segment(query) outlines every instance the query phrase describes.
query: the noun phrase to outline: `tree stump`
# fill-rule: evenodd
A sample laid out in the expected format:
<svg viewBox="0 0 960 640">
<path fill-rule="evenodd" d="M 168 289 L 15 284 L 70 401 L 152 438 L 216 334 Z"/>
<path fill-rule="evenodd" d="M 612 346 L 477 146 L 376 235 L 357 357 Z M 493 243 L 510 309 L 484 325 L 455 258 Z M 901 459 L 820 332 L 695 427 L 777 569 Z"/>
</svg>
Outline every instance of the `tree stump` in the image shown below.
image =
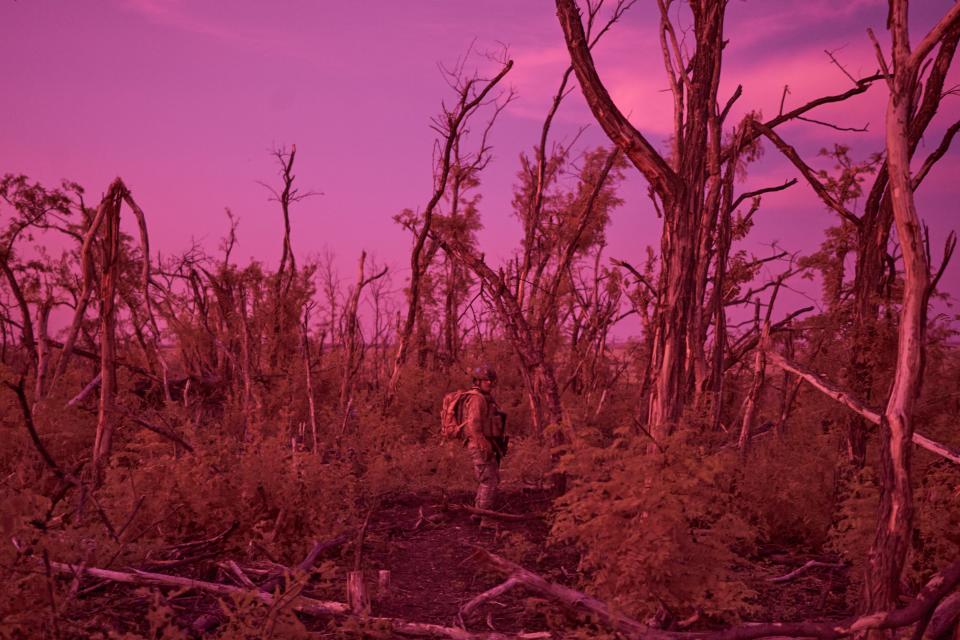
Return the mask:
<svg viewBox="0 0 960 640">
<path fill-rule="evenodd" d="M 347 576 L 347 602 L 352 612 L 359 614 L 369 611 L 370 603 L 362 571 L 350 571 Z"/>
</svg>

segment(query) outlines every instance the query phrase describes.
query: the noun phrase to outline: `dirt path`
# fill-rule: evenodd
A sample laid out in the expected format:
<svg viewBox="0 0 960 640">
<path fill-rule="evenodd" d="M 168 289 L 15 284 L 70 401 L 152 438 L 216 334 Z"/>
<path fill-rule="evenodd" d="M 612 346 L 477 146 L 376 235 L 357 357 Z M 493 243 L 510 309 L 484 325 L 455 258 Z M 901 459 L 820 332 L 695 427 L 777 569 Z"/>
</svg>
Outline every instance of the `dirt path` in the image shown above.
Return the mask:
<svg viewBox="0 0 960 640">
<path fill-rule="evenodd" d="M 487 570 L 471 558 L 478 546 L 538 569 L 545 577 L 571 570 L 572 557 L 564 558 L 555 552 L 543 554 L 549 526 L 543 518 L 500 523 L 496 530 L 480 529 L 464 511 L 444 510 L 441 497 L 410 496 L 383 506 L 372 518 L 369 527 L 372 532 L 365 543 L 363 568 L 372 578 L 381 568 L 391 571 L 391 585 L 387 594 L 381 598 L 374 595 L 373 611 L 375 615 L 448 625 L 454 624 L 460 607 L 478 594 L 502 582 L 504 578 Z M 544 629 L 543 616 L 525 606 L 528 595 L 519 590 L 507 594 L 484 606 L 467 624 L 468 628 L 515 632 L 527 629 Z M 510 513 L 543 514 L 549 505 L 550 496 L 543 491 L 514 491 L 501 494 L 498 509 Z M 472 496 L 464 493 L 446 496 L 449 504 L 469 503 Z"/>
<path fill-rule="evenodd" d="M 460 607 L 477 595 L 504 581 L 504 577 L 490 570 L 472 558 L 477 546 L 499 554 L 551 580 L 576 587 L 578 580 L 576 574 L 577 554 L 574 549 L 546 545 L 549 529 L 546 517 L 552 496 L 546 491 L 504 490 L 499 497 L 498 509 L 504 512 L 541 516 L 520 522 L 501 522 L 497 531 L 481 530 L 470 518 L 468 512 L 445 509 L 442 496 L 410 495 L 383 505 L 373 514 L 364 546 L 363 567 L 369 583 L 375 583 L 378 570 L 391 571 L 391 585 L 386 595 L 373 593 L 373 615 L 455 626 Z M 850 613 L 844 601 L 846 571 L 812 571 L 795 580 L 781 584 L 771 583 L 768 578 L 790 572 L 808 558 L 803 554 L 764 552 L 750 564 L 748 581 L 758 594 L 757 603 L 763 612 L 755 619 L 789 621 L 808 619 L 840 618 Z M 523 589 L 516 589 L 485 604 L 466 623 L 468 630 L 481 631 L 519 632 L 548 629 L 547 613 L 563 615 L 556 606 L 532 599 Z M 446 496 L 447 504 L 470 503 L 472 496 L 464 492 Z"/>
</svg>

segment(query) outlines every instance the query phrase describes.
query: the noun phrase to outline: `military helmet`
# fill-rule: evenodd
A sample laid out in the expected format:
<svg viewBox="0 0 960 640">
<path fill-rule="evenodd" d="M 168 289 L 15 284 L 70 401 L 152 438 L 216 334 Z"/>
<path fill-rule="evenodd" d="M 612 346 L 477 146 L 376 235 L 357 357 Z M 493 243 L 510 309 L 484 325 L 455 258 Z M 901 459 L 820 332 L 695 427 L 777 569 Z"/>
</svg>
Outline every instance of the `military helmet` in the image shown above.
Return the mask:
<svg viewBox="0 0 960 640">
<path fill-rule="evenodd" d="M 497 379 L 497 375 L 494 369 L 488 365 L 484 365 L 476 366 L 473 370 L 473 379 L 478 381 L 481 380 L 488 380 L 495 383 Z"/>
</svg>

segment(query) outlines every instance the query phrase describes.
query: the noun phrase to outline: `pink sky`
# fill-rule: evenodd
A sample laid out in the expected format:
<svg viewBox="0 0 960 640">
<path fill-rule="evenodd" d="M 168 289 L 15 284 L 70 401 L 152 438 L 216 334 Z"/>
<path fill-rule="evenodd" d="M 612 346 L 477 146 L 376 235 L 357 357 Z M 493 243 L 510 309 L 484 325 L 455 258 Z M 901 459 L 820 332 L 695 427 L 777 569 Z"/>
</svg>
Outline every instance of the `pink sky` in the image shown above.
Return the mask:
<svg viewBox="0 0 960 640">
<path fill-rule="evenodd" d="M 363 249 L 391 268 L 394 287 L 401 287 L 407 275 L 409 236 L 391 221 L 400 209 L 423 207 L 431 192 L 431 118 L 449 93 L 436 63 L 454 61 L 473 42 L 480 51 L 506 43 L 517 66 L 507 79 L 519 94 L 493 133 L 494 159 L 484 176 L 481 244 L 492 262 L 511 255 L 521 232 L 509 206 L 520 152 L 533 146 L 549 99 L 568 61 L 552 3 L 545 0 L 387 0 L 346 3 L 295 1 L 217 3 L 181 0 L 115 0 L 55 3 L 20 0 L 0 7 L 0 63 L 3 67 L 3 117 L 0 121 L 1 172 L 23 173 L 53 186 L 65 177 L 84 184 L 92 201 L 115 175 L 122 176 L 146 212 L 154 247 L 169 254 L 189 247 L 193 239 L 214 251 L 226 228 L 225 206 L 241 218 L 237 259 L 257 258 L 275 266 L 280 255 L 281 226 L 278 208 L 257 181 L 276 179 L 269 148 L 296 143 L 298 185 L 325 194 L 297 204 L 293 212 L 294 248 L 300 260 L 331 250 L 344 280 L 352 280 L 356 258 Z M 790 84 L 789 105 L 848 88 L 849 80 L 829 63 L 823 49 L 833 49 L 853 74 L 871 74 L 876 67 L 865 29 L 871 26 L 885 44 L 885 3 L 874 0 L 732 0 L 729 5 L 723 95 L 744 84 L 739 109 L 775 114 L 783 85 Z M 641 0 L 597 49 L 598 66 L 615 99 L 651 141 L 661 145 L 668 134 L 670 106 L 656 38 L 656 9 Z M 789 251 L 813 251 L 834 219 L 802 184 L 768 199 L 747 248 L 760 253 L 772 241 Z M 867 96 L 816 115 L 848 126 L 870 124 L 870 134 L 846 134 L 804 123 L 782 127 L 781 133 L 815 163 L 815 151 L 836 141 L 852 145 L 859 157 L 880 149 L 886 92 L 878 85 Z M 658 243 L 659 224 L 646 200 L 644 182 L 632 169 L 623 193 L 628 201 L 614 217 L 607 255 L 640 262 L 644 246 Z M 921 213 L 930 226 L 935 260 L 956 218 L 960 153 L 955 148 L 942 160 L 918 194 Z M 591 125 L 582 141 L 592 145 L 606 142 L 578 91 L 562 106 L 555 135 L 568 136 L 582 124 Z M 743 188 L 778 183 L 796 174 L 771 148 Z M 960 116 L 960 97 L 948 97 L 918 158 L 936 146 L 941 132 Z M 952 4 L 951 0 L 914 1 L 913 28 L 918 35 Z M 960 295 L 960 265 L 953 263 L 945 276 L 945 290 Z"/>
</svg>

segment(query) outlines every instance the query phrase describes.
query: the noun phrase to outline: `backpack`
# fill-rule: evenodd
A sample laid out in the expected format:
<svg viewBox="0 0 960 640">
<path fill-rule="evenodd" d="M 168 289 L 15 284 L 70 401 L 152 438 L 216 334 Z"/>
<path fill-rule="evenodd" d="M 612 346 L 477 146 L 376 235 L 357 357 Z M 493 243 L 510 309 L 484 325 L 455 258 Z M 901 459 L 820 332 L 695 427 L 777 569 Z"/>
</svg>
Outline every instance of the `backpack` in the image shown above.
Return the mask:
<svg viewBox="0 0 960 640">
<path fill-rule="evenodd" d="M 463 431 L 465 424 L 463 418 L 463 410 L 464 402 L 468 396 L 480 393 L 472 389 L 470 390 L 457 390 L 446 394 L 443 398 L 441 412 L 441 434 L 444 438 L 453 439 L 459 439 L 463 437 Z"/>
</svg>

